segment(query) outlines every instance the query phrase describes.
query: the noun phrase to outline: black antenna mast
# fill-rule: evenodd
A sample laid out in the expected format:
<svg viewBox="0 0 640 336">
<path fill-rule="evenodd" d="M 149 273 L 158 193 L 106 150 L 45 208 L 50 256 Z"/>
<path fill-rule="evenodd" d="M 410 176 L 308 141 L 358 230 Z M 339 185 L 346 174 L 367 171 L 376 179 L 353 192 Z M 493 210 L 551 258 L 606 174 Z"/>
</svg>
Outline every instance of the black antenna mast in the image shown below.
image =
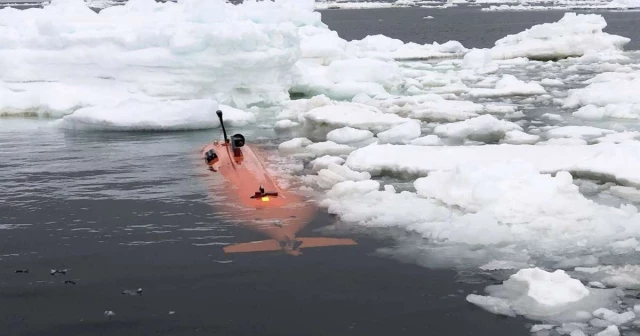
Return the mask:
<svg viewBox="0 0 640 336">
<path fill-rule="evenodd" d="M 220 121 L 221 126 L 223 131 L 225 143 L 229 143 L 229 139 L 228 139 L 226 131 L 224 124 L 222 115 L 223 115 L 221 110 L 217 110 L 216 113 Z"/>
</svg>

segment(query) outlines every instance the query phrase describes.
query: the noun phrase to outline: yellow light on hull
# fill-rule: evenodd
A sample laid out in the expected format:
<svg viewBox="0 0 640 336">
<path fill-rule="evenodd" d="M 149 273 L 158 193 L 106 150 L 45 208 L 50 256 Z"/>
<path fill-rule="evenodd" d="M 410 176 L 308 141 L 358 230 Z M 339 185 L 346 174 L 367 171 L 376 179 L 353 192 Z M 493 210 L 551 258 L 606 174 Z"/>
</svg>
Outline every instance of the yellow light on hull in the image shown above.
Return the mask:
<svg viewBox="0 0 640 336">
<path fill-rule="evenodd" d="M 261 200 L 264 202 L 268 202 L 270 200 L 268 196 L 264 196 L 266 197 L 262 197 Z"/>
</svg>

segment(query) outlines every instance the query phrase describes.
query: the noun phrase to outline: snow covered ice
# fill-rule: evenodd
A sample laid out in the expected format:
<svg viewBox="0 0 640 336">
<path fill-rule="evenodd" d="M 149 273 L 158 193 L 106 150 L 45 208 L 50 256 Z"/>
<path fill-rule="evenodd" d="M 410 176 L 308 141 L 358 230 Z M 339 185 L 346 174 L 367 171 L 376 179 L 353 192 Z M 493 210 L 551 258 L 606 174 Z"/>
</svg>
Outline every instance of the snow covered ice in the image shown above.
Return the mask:
<svg viewBox="0 0 640 336">
<path fill-rule="evenodd" d="M 509 316 L 523 315 L 528 318 L 554 322 L 559 325 L 573 323 L 585 323 L 589 317 L 606 317 L 615 324 L 621 324 L 629 322 L 628 317 L 635 317 L 632 312 L 619 315 L 611 311 L 600 308 L 602 304 L 609 305 L 617 298 L 615 290 L 587 288 L 578 280 L 572 278 L 562 270 L 550 272 L 537 268 L 526 268 L 520 270 L 500 285 L 489 286 L 486 290 L 489 295 L 485 296 L 471 294 L 466 297 L 468 301 L 484 309 L 497 314 Z"/>
<path fill-rule="evenodd" d="M 593 14 L 576 15 L 575 13 L 566 13 L 559 22 L 538 25 L 515 35 L 510 35 L 497 41 L 495 47 L 491 49 L 491 54 L 494 59 L 525 57 L 544 60 L 580 56 L 584 55 L 589 50 L 600 52 L 612 50 L 621 50 L 630 40 L 629 38 L 612 35 L 601 31 L 606 27 L 606 22 L 602 16 Z"/>
</svg>

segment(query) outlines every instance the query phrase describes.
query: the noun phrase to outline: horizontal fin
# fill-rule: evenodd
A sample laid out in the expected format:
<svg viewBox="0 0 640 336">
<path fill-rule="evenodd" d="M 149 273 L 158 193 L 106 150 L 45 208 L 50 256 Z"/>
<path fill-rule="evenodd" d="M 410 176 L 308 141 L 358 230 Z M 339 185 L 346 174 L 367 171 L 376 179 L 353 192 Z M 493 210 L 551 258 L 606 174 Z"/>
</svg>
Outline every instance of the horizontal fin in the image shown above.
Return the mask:
<svg viewBox="0 0 640 336">
<path fill-rule="evenodd" d="M 223 248 L 226 253 L 238 253 L 257 252 L 276 251 L 283 250 L 279 242 L 275 240 L 265 240 L 263 241 L 259 241 L 229 245 Z M 296 238 L 296 242 L 301 242 L 299 248 L 327 247 L 330 246 L 337 246 L 358 245 L 354 240 L 346 238 L 335 238 L 313 237 L 308 237 L 306 238 Z"/>
</svg>

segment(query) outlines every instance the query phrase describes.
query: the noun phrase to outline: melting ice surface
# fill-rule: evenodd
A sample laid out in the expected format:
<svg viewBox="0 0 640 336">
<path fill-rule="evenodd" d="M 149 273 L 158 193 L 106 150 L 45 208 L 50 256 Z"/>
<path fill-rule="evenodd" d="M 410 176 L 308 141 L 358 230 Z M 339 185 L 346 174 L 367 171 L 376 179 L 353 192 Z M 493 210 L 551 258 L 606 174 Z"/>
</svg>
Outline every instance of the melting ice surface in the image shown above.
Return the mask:
<svg viewBox="0 0 640 336">
<path fill-rule="evenodd" d="M 278 146 L 300 176 L 290 178 L 321 193 L 321 204 L 347 224 L 360 229 L 392 234 L 398 239 L 398 245 L 383 252 L 431 267 L 454 267 L 504 279 L 503 283 L 487 288 L 487 295 L 470 295 L 466 300 L 492 312 L 509 316 L 522 315 L 545 323 L 531 329 L 536 332 L 613 335 L 636 325 L 633 292 L 640 288 L 633 259 L 640 247 L 640 215 L 637 208 L 640 197 L 640 103 L 636 89 L 640 83 L 640 54 L 623 49 L 630 39 L 605 33 L 606 23 L 601 16 L 568 14 L 558 22 L 540 25 L 497 41 L 493 48 L 469 50 L 456 41 L 419 45 L 377 35 L 357 41 L 345 41 L 323 24 L 311 1 L 246 2 L 237 6 L 219 1 L 190 0 L 163 3 L 136 0 L 95 13 L 79 0 L 54 0 L 48 7 L 20 11 L 7 8 L 0 10 L 0 116 L 49 117 L 53 127 L 126 131 L 218 128 L 214 112 L 220 107 L 233 125 L 260 124 L 289 139 Z M 304 97 L 291 101 L 291 93 Z"/>
</svg>

